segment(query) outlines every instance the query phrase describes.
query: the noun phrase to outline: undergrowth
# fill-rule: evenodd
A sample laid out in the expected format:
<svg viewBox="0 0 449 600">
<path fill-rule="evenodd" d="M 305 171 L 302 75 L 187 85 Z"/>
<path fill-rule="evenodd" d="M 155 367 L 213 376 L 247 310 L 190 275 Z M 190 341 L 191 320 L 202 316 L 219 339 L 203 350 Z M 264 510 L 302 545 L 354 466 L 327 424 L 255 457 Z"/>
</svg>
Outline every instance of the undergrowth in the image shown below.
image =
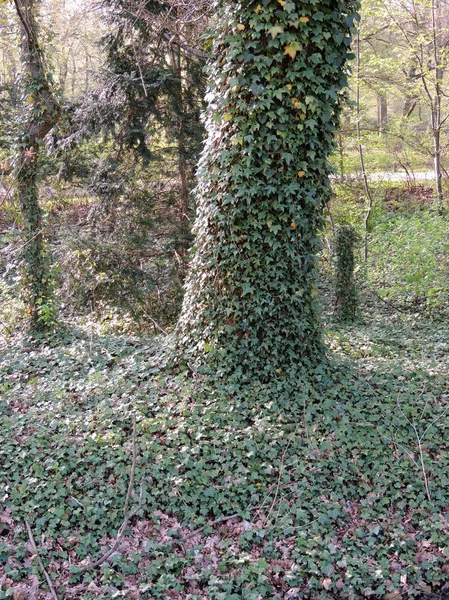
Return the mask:
<svg viewBox="0 0 449 600">
<path fill-rule="evenodd" d="M 341 324 L 334 319 L 329 269 L 333 259 L 324 252 L 320 298 L 325 301 L 325 336 L 330 364 L 312 373 L 280 374 L 268 383 L 240 387 L 199 376 L 188 367 L 175 372 L 167 367 L 171 344 L 170 337 L 133 337 L 137 323 L 105 302 L 101 321 L 93 311 L 85 315 L 68 312 L 64 330 L 45 344 L 20 334 L 20 311 L 14 298 L 14 271 L 4 268 L 0 327 L 3 338 L 0 356 L 0 598 L 49 598 L 45 576 L 27 531 L 28 522 L 44 566 L 60 599 L 260 599 L 407 598 L 442 597 L 449 592 L 449 426 L 448 411 L 449 350 L 447 260 L 449 249 L 445 217 L 411 196 L 406 205 L 383 201 L 379 186 L 368 239 L 368 263 L 355 269 L 361 304 L 355 324 Z M 332 210 L 338 223 L 359 225 L 365 206 L 340 200 Z M 112 548 L 113 552 L 95 568 L 91 565 Z M 153 319 L 154 332 L 161 329 Z"/>
<path fill-rule="evenodd" d="M 43 576 L 36 559 L 31 559 L 25 521 L 29 521 L 43 561 L 61 598 L 309 598 L 416 597 L 446 589 L 449 569 L 449 421 L 447 417 L 449 330 L 419 316 L 393 313 L 386 304 L 365 299 L 363 321 L 348 327 L 329 322 L 326 341 L 334 353 L 333 368 L 317 371 L 312 379 L 299 375 L 295 389 L 286 394 L 281 378 L 268 386 L 256 383 L 244 390 L 165 369 L 166 340 L 127 339 L 76 332 L 48 346 L 18 343 L 5 350 L 1 359 L 0 542 L 0 598 L 29 594 L 42 586 Z M 139 508 L 116 552 L 98 568 L 81 571 L 108 550 L 124 519 L 124 509 L 135 443 L 135 474 L 130 508 Z M 137 422 L 133 437 L 133 414 Z"/>
</svg>

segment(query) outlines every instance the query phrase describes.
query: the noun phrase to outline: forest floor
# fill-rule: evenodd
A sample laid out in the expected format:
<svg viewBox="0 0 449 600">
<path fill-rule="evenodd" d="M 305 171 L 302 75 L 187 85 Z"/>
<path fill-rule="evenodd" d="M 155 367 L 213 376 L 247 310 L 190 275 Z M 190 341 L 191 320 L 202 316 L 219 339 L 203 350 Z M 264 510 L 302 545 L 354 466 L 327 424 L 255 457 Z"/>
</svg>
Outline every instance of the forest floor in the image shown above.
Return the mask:
<svg viewBox="0 0 449 600">
<path fill-rule="evenodd" d="M 352 326 L 334 322 L 329 280 L 323 277 L 321 295 L 327 304 L 322 319 L 330 366 L 298 377 L 295 390 L 286 396 L 281 381 L 238 388 L 169 369 L 170 337 L 139 337 L 113 331 L 112 326 L 72 319 L 59 335 L 46 343 L 31 340 L 15 328 L 9 328 L 0 349 L 0 599 L 31 600 L 188 599 L 192 600 L 333 599 L 381 598 L 385 600 L 449 598 L 449 241 L 446 216 L 428 208 L 428 193 L 423 187 L 411 198 L 400 188 L 386 191 L 382 207 L 375 206 L 369 241 L 369 260 L 356 275 L 362 283 L 359 318 Z M 342 201 L 331 208 L 336 222 L 348 222 L 364 208 Z M 15 314 L 2 302 L 1 315 Z M 333 260 L 323 257 L 324 270 L 329 269 Z"/>
<path fill-rule="evenodd" d="M 275 398 L 265 386 L 255 383 L 250 390 L 215 389 L 207 383 L 165 369 L 167 340 L 95 335 L 73 328 L 50 345 L 16 341 L 3 350 L 0 361 L 0 598 L 29 599 L 137 599 L 384 598 L 445 597 L 449 592 L 449 326 L 416 311 L 398 311 L 386 301 L 365 294 L 360 320 L 351 327 L 327 322 L 326 337 L 335 369 L 317 374 L 314 384 L 304 378 L 293 397 Z M 55 589 L 49 592 L 41 562 Z"/>
</svg>

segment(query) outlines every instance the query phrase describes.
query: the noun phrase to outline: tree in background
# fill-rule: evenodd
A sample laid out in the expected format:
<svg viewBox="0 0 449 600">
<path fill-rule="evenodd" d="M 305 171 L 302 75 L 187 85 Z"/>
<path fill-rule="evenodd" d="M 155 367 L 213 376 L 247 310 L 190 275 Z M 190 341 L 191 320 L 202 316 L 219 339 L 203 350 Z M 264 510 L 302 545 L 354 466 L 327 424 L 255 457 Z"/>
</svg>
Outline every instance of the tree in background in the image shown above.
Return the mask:
<svg viewBox="0 0 449 600">
<path fill-rule="evenodd" d="M 386 14 L 394 24 L 403 41 L 408 63 L 412 65 L 411 70 L 412 76 L 409 82 L 409 93 L 413 96 L 415 104 L 420 101 L 425 105 L 430 115 L 430 122 L 431 146 L 428 150 L 433 159 L 436 195 L 439 205 L 443 206 L 442 171 L 441 163 L 442 145 L 442 134 L 449 115 L 446 99 L 444 76 L 448 65 L 449 23 L 449 8 L 446 3 L 439 0 L 424 1 L 420 0 L 411 4 L 404 2 L 399 2 L 394 7 L 383 1 Z M 414 106 L 412 103 L 405 116 L 409 117 Z"/>
<path fill-rule="evenodd" d="M 394 160 L 393 165 L 403 167 L 412 180 L 414 168 L 427 171 L 433 168 L 435 175 L 435 197 L 441 206 L 443 202 L 442 176 L 444 172 L 448 146 L 447 139 L 449 106 L 447 100 L 447 70 L 449 35 L 449 8 L 446 2 L 439 0 L 417 0 L 413 2 L 382 0 L 372 0 L 362 4 L 360 34 L 360 64 L 359 77 L 361 104 L 362 137 L 373 166 L 380 160 L 379 169 L 389 171 L 392 165 L 381 161 L 389 155 Z M 349 127 L 344 128 L 346 146 L 350 148 Z M 384 135 L 382 141 L 369 134 L 375 129 Z"/>
<path fill-rule="evenodd" d="M 346 62 L 350 56 L 351 35 L 357 2 L 336 0 L 261 0 L 242 4 L 234 0 L 219 0 L 214 4 L 217 14 L 209 78 L 207 125 L 208 139 L 200 162 L 197 194 L 198 210 L 195 251 L 178 328 L 178 343 L 189 364 L 209 364 L 221 374 L 231 372 L 240 380 L 246 376 L 266 380 L 315 363 L 323 357 L 316 299 L 316 255 L 319 248 L 318 231 L 322 223 L 322 210 L 330 195 L 328 156 L 334 148 L 333 136 L 338 126 L 342 91 L 346 84 Z"/>
<path fill-rule="evenodd" d="M 49 269 L 45 249 L 41 208 L 39 204 L 38 183 L 39 168 L 38 159 L 43 140 L 58 120 L 59 114 L 59 107 L 52 89 L 51 79 L 45 67 L 42 50 L 38 38 L 38 31 L 36 19 L 36 6 L 33 0 L 13 0 L 20 25 L 22 71 L 22 106 L 16 145 L 18 154 L 16 168 L 16 178 L 17 194 L 20 206 L 25 234 L 22 255 L 23 259 L 24 281 L 23 289 L 32 329 L 45 329 L 53 320 L 52 309 L 52 296 Z"/>
<path fill-rule="evenodd" d="M 206 3 L 183 3 L 178 0 L 168 0 L 164 2 L 141 2 L 137 0 L 109 0 L 105 3 L 110 24 L 110 32 L 105 38 L 107 65 L 102 94 L 108 104 L 112 104 L 118 109 L 108 123 L 120 149 L 133 149 L 144 161 L 157 158 L 148 145 L 163 147 L 164 141 L 168 142 L 177 156 L 178 172 L 180 185 L 179 204 L 179 218 L 182 225 L 186 223 L 189 211 L 188 203 L 193 171 L 203 137 L 203 129 L 200 123 L 200 114 L 203 104 L 205 82 L 202 71 L 205 56 L 199 48 L 201 35 L 207 22 Z"/>
<path fill-rule="evenodd" d="M 71 299 L 90 310 L 110 301 L 141 318 L 143 314 L 155 316 L 152 308 L 165 304 L 164 313 L 176 319 L 182 296 L 182 280 L 185 274 L 187 249 L 191 242 L 191 219 L 194 212 L 190 191 L 193 186 L 195 167 L 204 135 L 200 115 L 204 100 L 205 80 L 203 70 L 205 56 L 200 38 L 207 22 L 207 2 L 183 3 L 173 0 L 143 3 L 139 0 L 109 0 L 103 3 L 102 19 L 108 33 L 101 39 L 105 58 L 104 68 L 97 72 L 95 86 L 69 107 L 69 132 L 65 133 L 62 123 L 55 145 L 61 158 L 60 180 L 85 185 L 93 199 L 86 228 L 72 236 L 64 235 L 67 241 L 59 255 L 65 266 L 60 276 L 64 293 L 72 288 Z M 89 285 L 70 285 L 71 271 L 78 272 L 80 282 L 88 278 Z M 77 259 L 86 256 L 86 263 Z"/>
<path fill-rule="evenodd" d="M 14 111 L 17 106 L 19 101 L 17 88 L 15 84 L 20 66 L 16 43 L 17 33 L 17 27 L 15 22 L 11 18 L 11 12 L 8 6 L 0 4 L 0 149 L 9 147 L 8 132 L 8 128 L 13 118 Z"/>
</svg>

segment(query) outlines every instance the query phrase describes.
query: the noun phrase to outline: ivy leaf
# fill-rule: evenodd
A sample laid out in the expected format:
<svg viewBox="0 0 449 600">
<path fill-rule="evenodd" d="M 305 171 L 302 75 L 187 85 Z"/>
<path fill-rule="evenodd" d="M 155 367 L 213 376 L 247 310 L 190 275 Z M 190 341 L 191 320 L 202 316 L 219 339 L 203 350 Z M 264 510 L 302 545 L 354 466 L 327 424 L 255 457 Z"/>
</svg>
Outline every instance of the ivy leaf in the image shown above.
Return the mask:
<svg viewBox="0 0 449 600">
<path fill-rule="evenodd" d="M 283 32 L 283 28 L 280 26 L 273 26 L 273 27 L 269 29 L 269 33 L 270 33 L 273 39 L 274 39 L 278 36 L 277 35 Z"/>
<path fill-rule="evenodd" d="M 258 14 L 261 12 L 262 8 L 260 4 L 254 9 L 254 11 L 257 15 Z"/>
<path fill-rule="evenodd" d="M 285 47 L 284 51 L 284 55 L 288 55 L 294 60 L 299 49 L 300 51 L 301 47 L 301 46 L 297 41 L 293 41 Z"/>
</svg>

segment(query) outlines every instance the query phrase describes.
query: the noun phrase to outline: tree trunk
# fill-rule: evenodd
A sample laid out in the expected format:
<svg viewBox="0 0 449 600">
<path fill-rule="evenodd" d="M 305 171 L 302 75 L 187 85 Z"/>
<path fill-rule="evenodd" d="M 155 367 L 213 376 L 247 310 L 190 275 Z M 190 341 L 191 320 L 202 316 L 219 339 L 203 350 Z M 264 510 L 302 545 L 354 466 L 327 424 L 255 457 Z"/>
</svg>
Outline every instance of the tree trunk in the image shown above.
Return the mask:
<svg viewBox="0 0 449 600">
<path fill-rule="evenodd" d="M 219 375 L 231 375 L 238 381 L 257 379 L 263 381 L 292 374 L 322 360 L 323 350 L 316 298 L 316 255 L 320 245 L 318 231 L 322 224 L 322 210 L 330 196 L 328 157 L 334 147 L 333 134 L 338 128 L 341 89 L 346 85 L 345 66 L 355 3 L 343 1 L 326 0 L 317 4 L 312 0 L 242 3 L 236 0 L 217 0 L 215 6 L 218 19 L 210 69 L 209 105 L 206 124 L 208 137 L 200 163 L 197 196 L 196 247 L 178 327 L 178 345 L 189 365 L 201 366 Z"/>
<path fill-rule="evenodd" d="M 406 77 L 406 95 L 404 103 L 403 112 L 403 116 L 407 118 L 411 116 L 417 104 L 419 99 L 419 95 L 416 88 L 419 77 L 418 68 L 413 64 L 407 71 L 403 71 Z"/>
<path fill-rule="evenodd" d="M 24 248 L 22 257 L 24 268 L 24 294 L 32 329 L 45 329 L 48 324 L 51 308 L 51 289 L 49 271 L 46 257 L 42 221 L 42 211 L 39 205 L 38 194 L 38 156 L 43 139 L 57 121 L 59 113 L 58 106 L 51 91 L 50 84 L 46 75 L 40 47 L 38 42 L 34 0 L 14 0 L 15 5 L 20 24 L 23 71 L 22 79 L 23 85 L 23 104 L 18 144 L 17 193 L 22 215 L 24 231 Z"/>
<path fill-rule="evenodd" d="M 441 160 L 441 134 L 442 120 L 441 116 L 442 92 L 442 84 L 444 72 L 442 61 L 442 51 L 440 38 L 441 30 L 441 6 L 439 0 L 432 0 L 432 26 L 433 50 L 435 81 L 434 80 L 435 96 L 432 105 L 432 129 L 434 145 L 434 170 L 436 190 L 436 194 L 439 207 L 442 209 L 444 201 L 442 185 Z"/>
<path fill-rule="evenodd" d="M 379 137 L 384 132 L 387 124 L 388 114 L 388 110 L 387 97 L 385 93 L 377 93 L 377 120 Z"/>
<path fill-rule="evenodd" d="M 175 124 L 175 136 L 177 143 L 178 165 L 178 171 L 180 182 L 179 215 L 182 231 L 188 230 L 188 206 L 189 192 L 186 162 L 186 150 L 184 138 L 184 128 L 183 115 L 184 111 L 183 92 L 183 77 L 181 59 L 181 54 L 178 46 L 172 45 L 170 54 L 171 60 L 171 64 L 176 80 L 176 90 L 174 95 L 175 111 L 179 120 Z"/>
</svg>

